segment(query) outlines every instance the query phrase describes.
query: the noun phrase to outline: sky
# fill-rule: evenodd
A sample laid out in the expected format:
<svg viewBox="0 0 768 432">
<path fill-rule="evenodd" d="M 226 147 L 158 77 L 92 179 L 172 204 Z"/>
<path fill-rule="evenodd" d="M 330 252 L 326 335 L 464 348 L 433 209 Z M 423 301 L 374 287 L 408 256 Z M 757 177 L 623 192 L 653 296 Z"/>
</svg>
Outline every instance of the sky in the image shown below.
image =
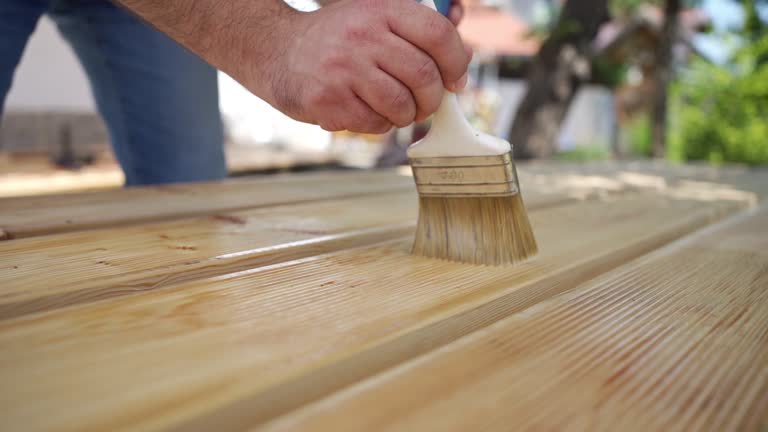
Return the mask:
<svg viewBox="0 0 768 432">
<path fill-rule="evenodd" d="M 713 33 L 723 32 L 738 26 L 743 22 L 743 15 L 741 7 L 734 0 L 704 0 L 702 7 L 712 20 L 713 28 Z M 711 60 L 720 63 L 725 62 L 730 52 L 729 46 L 721 40 L 723 39 L 715 34 L 707 34 L 697 36 L 695 42 L 697 48 Z"/>
</svg>

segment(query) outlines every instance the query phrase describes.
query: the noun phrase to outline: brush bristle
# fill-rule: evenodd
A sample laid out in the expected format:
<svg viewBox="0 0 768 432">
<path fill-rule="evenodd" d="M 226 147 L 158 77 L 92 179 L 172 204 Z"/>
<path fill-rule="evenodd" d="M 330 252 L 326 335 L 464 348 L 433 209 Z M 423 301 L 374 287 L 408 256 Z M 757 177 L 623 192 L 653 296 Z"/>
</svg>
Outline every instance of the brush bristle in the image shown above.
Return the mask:
<svg viewBox="0 0 768 432">
<path fill-rule="evenodd" d="M 418 226 L 412 254 L 428 257 L 473 264 L 498 265 L 513 264 L 521 261 L 537 253 L 537 245 L 521 195 L 517 194 L 513 196 L 499 197 L 420 197 Z"/>
</svg>

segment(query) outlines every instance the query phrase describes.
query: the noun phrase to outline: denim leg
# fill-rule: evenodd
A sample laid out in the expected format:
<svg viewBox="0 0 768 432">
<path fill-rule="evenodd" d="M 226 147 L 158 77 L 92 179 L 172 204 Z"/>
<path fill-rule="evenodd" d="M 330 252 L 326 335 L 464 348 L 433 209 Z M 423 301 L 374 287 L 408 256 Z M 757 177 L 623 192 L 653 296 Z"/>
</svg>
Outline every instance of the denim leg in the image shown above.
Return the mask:
<svg viewBox="0 0 768 432">
<path fill-rule="evenodd" d="M 34 30 L 40 17 L 49 6 L 49 0 L 0 0 L 0 118 L 2 118 L 4 103 L 12 82 L 15 70 L 21 58 L 24 49 L 31 34 Z"/>
<path fill-rule="evenodd" d="M 60 31 L 73 47 L 88 74 L 97 104 L 108 126 L 114 150 L 125 172 L 127 185 L 157 184 L 221 179 L 227 175 L 223 149 L 223 128 L 219 109 L 216 70 L 163 34 L 148 26 L 126 11 L 105 0 L 54 0 L 50 13 Z"/>
</svg>

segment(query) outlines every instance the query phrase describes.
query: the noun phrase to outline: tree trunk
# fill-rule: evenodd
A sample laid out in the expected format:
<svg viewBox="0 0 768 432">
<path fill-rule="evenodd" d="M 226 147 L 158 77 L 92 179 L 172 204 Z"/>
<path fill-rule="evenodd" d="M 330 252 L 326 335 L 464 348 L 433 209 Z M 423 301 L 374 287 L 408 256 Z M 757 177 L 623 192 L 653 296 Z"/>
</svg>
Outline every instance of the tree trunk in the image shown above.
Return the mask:
<svg viewBox="0 0 768 432">
<path fill-rule="evenodd" d="M 588 80 L 591 74 L 592 43 L 601 25 L 609 18 L 608 7 L 608 0 L 567 0 L 552 33 L 542 46 L 530 67 L 527 80 L 528 90 L 521 103 L 511 127 L 509 136 L 514 148 L 514 156 L 519 159 L 544 158 L 552 156 L 556 150 L 556 140 L 561 124 L 574 97 L 581 84 Z"/>
<path fill-rule="evenodd" d="M 653 100 L 652 125 L 653 156 L 657 158 L 665 157 L 666 151 L 668 89 L 673 73 L 673 49 L 677 34 L 677 20 L 681 7 L 681 0 L 666 0 L 665 7 L 665 19 L 661 32 L 657 54 L 655 83 L 655 88 Z"/>
</svg>

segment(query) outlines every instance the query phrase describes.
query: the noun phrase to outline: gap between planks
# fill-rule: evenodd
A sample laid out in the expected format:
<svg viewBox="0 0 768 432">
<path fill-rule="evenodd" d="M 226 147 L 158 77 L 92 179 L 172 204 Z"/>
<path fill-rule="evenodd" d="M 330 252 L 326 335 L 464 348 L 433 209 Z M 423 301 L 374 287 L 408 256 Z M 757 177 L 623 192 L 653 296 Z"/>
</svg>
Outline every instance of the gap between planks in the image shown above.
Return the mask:
<svg viewBox="0 0 768 432">
<path fill-rule="evenodd" d="M 639 195 L 609 203 L 596 201 L 532 213 L 532 220 L 542 246 L 541 256 L 512 269 L 465 266 L 408 256 L 406 241 L 340 252 L 228 276 L 182 284 L 160 290 L 0 322 L 0 381 L 10 383 L 0 397 L 6 421 L 34 430 L 55 426 L 63 430 L 97 430 L 125 428 L 237 429 L 268 420 L 483 327 L 573 287 L 741 208 L 736 202 L 708 202 Z"/>
<path fill-rule="evenodd" d="M 763 430 L 768 424 L 768 280 L 768 206 L 710 227 L 621 267 L 560 296 L 554 297 L 469 335 L 279 418 L 259 430 L 271 431 L 310 430 L 468 430 L 507 431 L 513 424 L 515 430 L 646 430 L 685 431 Z"/>
<path fill-rule="evenodd" d="M 0 319 L 12 318 L 31 313 L 160 288 L 177 283 L 246 269 L 372 243 L 394 237 L 412 235 L 404 224 L 416 218 L 414 207 L 415 199 L 410 179 L 387 172 L 369 173 L 329 173 L 254 180 L 235 180 L 218 184 L 179 185 L 144 189 L 128 189 L 107 197 L 97 194 L 44 198 L 66 206 L 78 203 L 95 208 L 107 208 L 114 196 L 132 196 L 140 201 L 153 192 L 190 193 L 196 198 L 209 195 L 230 195 L 256 185 L 298 185 L 306 189 L 308 180 L 341 182 L 356 178 L 363 185 L 409 184 L 407 189 L 381 190 L 372 197 L 351 196 L 329 200 L 270 206 L 231 214 L 220 213 L 195 219 L 98 230 L 90 230 L 0 243 L 0 276 L 5 280 L 0 289 Z M 642 191 L 630 182 L 613 181 L 602 177 L 574 177 L 567 165 L 556 164 L 564 173 L 540 179 L 535 177 L 542 167 L 532 163 L 526 181 L 531 187 L 525 193 L 529 210 L 534 211 L 575 202 L 573 197 L 615 199 L 619 196 Z M 730 200 L 746 204 L 753 203 L 751 195 L 722 186 L 706 184 L 696 187 L 655 189 L 663 178 L 654 178 L 652 192 L 677 198 L 693 197 L 712 200 Z M 318 223 L 314 219 L 328 219 L 334 214 L 328 208 L 347 206 L 371 207 L 379 214 L 354 208 L 335 213 L 345 218 L 347 225 L 329 228 L 330 222 Z M 18 200 L 27 203 L 29 211 L 46 202 L 40 198 Z M 580 170 L 609 175 L 612 165 Z M 404 208 L 402 200 L 408 193 L 411 197 Z M 550 163 L 544 172 L 555 171 Z"/>
<path fill-rule="evenodd" d="M 229 180 L 215 183 L 198 183 L 122 189 L 116 191 L 0 199 L 0 240 L 111 227 L 117 227 L 255 208 L 331 199 L 346 196 L 363 196 L 374 193 L 413 190 L 412 178 L 387 171 L 327 172 Z M 768 195 L 768 176 L 762 172 L 755 172 L 662 166 L 651 164 L 623 164 L 619 163 L 578 165 L 562 163 L 528 163 L 518 167 L 527 200 L 530 194 L 553 195 L 554 200 L 563 195 L 579 199 L 599 198 L 634 190 L 661 192 L 687 180 L 706 180 L 688 186 L 710 196 L 731 194 L 731 198 L 755 201 L 755 194 L 762 196 Z M 713 179 L 733 182 L 746 190 L 738 190 L 731 186 L 713 183 Z"/>
</svg>

